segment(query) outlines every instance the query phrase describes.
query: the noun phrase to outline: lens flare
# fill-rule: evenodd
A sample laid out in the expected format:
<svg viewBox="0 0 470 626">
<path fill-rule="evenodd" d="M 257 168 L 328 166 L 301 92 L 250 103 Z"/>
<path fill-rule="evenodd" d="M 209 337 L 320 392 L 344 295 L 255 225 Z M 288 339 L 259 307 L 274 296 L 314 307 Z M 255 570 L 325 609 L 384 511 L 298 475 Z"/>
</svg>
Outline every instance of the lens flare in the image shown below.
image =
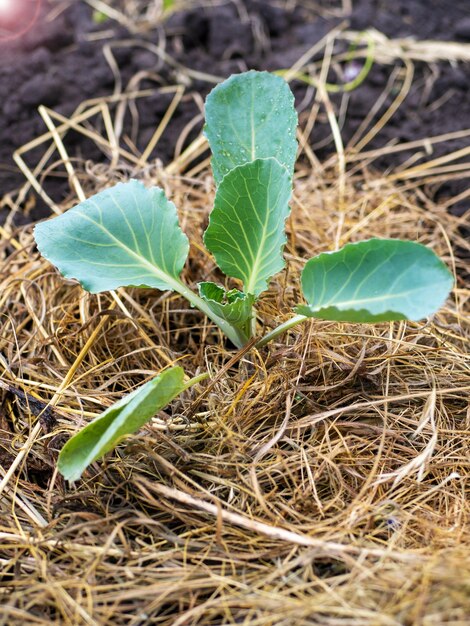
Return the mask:
<svg viewBox="0 0 470 626">
<path fill-rule="evenodd" d="M 40 14 L 41 6 L 41 0 L 0 0 L 0 44 L 12 40 L 17 39 L 26 34 L 35 24 Z"/>
</svg>

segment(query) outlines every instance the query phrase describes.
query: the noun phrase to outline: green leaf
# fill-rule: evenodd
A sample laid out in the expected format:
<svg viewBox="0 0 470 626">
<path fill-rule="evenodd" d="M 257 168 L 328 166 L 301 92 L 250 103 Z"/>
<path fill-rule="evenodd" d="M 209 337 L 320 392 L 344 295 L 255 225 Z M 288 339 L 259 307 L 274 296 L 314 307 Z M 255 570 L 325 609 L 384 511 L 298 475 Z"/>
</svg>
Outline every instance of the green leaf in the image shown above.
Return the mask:
<svg viewBox="0 0 470 626">
<path fill-rule="evenodd" d="M 275 160 L 276 159 L 261 159 L 236 167 L 225 176 L 217 190 L 214 207 L 204 238 L 205 245 L 214 256 L 220 268 L 226 275 L 241 279 L 244 284 L 244 291 L 257 296 L 266 289 L 268 280 L 284 267 L 282 250 L 286 242 L 285 229 L 285 221 L 289 213 L 288 203 L 291 195 L 291 179 L 286 169 Z"/>
<path fill-rule="evenodd" d="M 227 291 L 222 287 L 212 282 L 203 282 L 198 285 L 200 295 L 207 303 L 216 315 L 220 316 L 236 328 L 243 332 L 247 342 L 250 336 L 250 324 L 253 316 L 252 309 L 255 299 L 253 295 L 244 293 L 236 289 Z"/>
<path fill-rule="evenodd" d="M 180 229 L 175 206 L 166 199 L 163 191 L 155 187 L 148 189 L 140 182 L 133 180 L 127 183 L 120 183 L 111 188 L 97 194 L 60 216 L 35 226 L 35 236 L 38 247 L 44 257 L 56 265 L 64 276 L 78 279 L 84 288 L 94 293 L 115 289 L 124 286 L 146 286 L 164 290 L 174 289 L 188 254 L 189 246 L 187 238 Z"/>
<path fill-rule="evenodd" d="M 296 307 L 297 312 L 308 317 L 349 322 L 372 322 L 402 320 L 419 320 L 432 314 L 443 304 L 453 286 L 453 278 L 446 266 L 431 249 L 414 242 L 386 239 L 371 239 L 358 243 L 348 244 L 336 252 L 321 254 L 307 262 L 302 274 L 302 289 L 308 305 Z"/>
<path fill-rule="evenodd" d="M 184 370 L 180 367 L 175 367 L 163 372 L 158 376 L 124 397 L 91 422 L 69 440 L 61 450 L 58 461 L 58 468 L 61 474 L 68 480 L 72 481 L 77 480 L 91 463 L 100 458 L 115 447 L 120 439 L 137 431 L 159 411 L 186 388 L 184 381 Z"/>
<path fill-rule="evenodd" d="M 275 157 L 292 175 L 297 151 L 296 133 L 297 115 L 294 106 L 294 97 L 286 81 L 281 77 L 265 72 L 250 71 L 245 73 L 232 76 L 212 90 L 206 100 L 205 108 L 206 124 L 204 130 L 213 154 L 212 165 L 215 180 L 217 185 L 229 171 L 242 164 L 261 158 Z"/>
</svg>

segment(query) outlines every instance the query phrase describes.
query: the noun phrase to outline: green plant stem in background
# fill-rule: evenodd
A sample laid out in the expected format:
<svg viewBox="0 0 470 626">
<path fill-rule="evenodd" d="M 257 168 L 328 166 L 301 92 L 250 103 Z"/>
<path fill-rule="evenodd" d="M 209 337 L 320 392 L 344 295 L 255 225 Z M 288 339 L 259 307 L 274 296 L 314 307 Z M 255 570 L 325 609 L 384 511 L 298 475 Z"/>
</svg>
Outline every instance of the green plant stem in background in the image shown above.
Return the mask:
<svg viewBox="0 0 470 626">
<path fill-rule="evenodd" d="M 196 384 L 200 383 L 201 382 L 210 378 L 210 374 L 207 372 L 205 372 L 192 378 L 187 381 L 184 385 L 183 391 L 188 389 Z"/>
<path fill-rule="evenodd" d="M 355 57 L 355 53 L 360 39 L 364 36 L 367 41 L 367 50 L 363 65 L 356 77 L 352 80 L 342 84 L 325 83 L 324 86 L 327 92 L 332 93 L 349 92 L 354 90 L 360 86 L 367 77 L 374 63 L 375 43 L 368 33 L 360 33 L 356 41 L 352 43 L 345 59 L 346 63 L 352 61 Z M 318 89 L 319 81 L 304 72 L 298 71 L 293 72 L 289 69 L 281 69 L 274 73 L 283 77 L 289 77 L 289 80 L 296 79 L 314 87 Z"/>
</svg>

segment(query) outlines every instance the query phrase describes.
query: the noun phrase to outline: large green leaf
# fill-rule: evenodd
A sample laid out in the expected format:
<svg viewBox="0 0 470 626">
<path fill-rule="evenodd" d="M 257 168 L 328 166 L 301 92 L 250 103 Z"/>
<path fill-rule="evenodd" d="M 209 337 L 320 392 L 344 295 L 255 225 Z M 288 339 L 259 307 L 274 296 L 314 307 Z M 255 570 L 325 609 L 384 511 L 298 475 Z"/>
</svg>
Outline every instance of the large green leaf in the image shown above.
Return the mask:
<svg viewBox="0 0 470 626">
<path fill-rule="evenodd" d="M 232 76 L 214 88 L 207 98 L 205 106 L 206 125 L 205 130 L 213 155 L 212 166 L 215 180 L 218 184 L 228 172 L 239 165 L 261 158 L 275 157 L 292 175 L 298 146 L 295 137 L 297 122 L 297 116 L 294 106 L 294 97 L 287 83 L 281 77 L 265 72 L 248 71 L 250 72 Z"/>
<path fill-rule="evenodd" d="M 184 370 L 180 367 L 175 367 L 165 371 L 155 378 L 124 397 L 91 422 L 75 435 L 65 444 L 60 453 L 58 463 L 58 469 L 65 478 L 71 481 L 78 480 L 87 466 L 114 448 L 120 439 L 137 431 L 159 411 L 186 388 L 184 381 Z"/>
<path fill-rule="evenodd" d="M 203 282 L 198 285 L 200 295 L 213 311 L 217 315 L 224 319 L 243 333 L 244 333 L 247 342 L 250 336 L 250 325 L 253 314 L 252 309 L 255 299 L 253 295 L 244 293 L 236 289 L 227 291 L 222 287 L 212 282 Z"/>
<path fill-rule="evenodd" d="M 291 195 L 291 181 L 287 170 L 274 159 L 261 159 L 236 167 L 225 176 L 217 190 L 214 207 L 204 238 L 205 245 L 214 256 L 219 266 L 226 275 L 241 279 L 244 284 L 244 292 L 258 296 L 267 286 L 267 280 L 284 267 L 282 250 L 286 242 L 285 221 L 289 213 L 288 203 Z"/>
<path fill-rule="evenodd" d="M 307 262 L 302 274 L 302 289 L 308 305 L 297 307 L 297 312 L 310 317 L 347 322 L 371 322 L 401 320 L 419 320 L 435 312 L 445 302 L 453 283 L 453 278 L 446 266 L 429 248 L 415 242 L 385 239 L 371 239 L 358 243 L 349 244 L 337 252 L 321 254 Z"/>
<path fill-rule="evenodd" d="M 140 182 L 133 180 L 127 183 L 120 183 L 88 199 L 60 216 L 35 226 L 35 236 L 38 247 L 44 257 L 56 265 L 64 276 L 78 279 L 84 288 L 94 293 L 113 289 L 123 286 L 146 286 L 161 289 L 173 289 L 188 255 L 189 246 L 187 238 L 180 229 L 175 206 L 166 199 L 163 191 L 155 187 L 148 189 Z"/>
</svg>

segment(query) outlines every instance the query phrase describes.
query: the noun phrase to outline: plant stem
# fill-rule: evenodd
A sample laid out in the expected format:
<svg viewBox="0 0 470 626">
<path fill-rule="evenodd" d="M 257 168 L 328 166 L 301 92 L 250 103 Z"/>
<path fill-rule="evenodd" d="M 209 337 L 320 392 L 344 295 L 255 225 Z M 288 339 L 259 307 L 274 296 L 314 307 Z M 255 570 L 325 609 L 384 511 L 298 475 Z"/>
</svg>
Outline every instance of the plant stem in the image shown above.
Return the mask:
<svg viewBox="0 0 470 626">
<path fill-rule="evenodd" d="M 306 316 L 302 315 L 296 315 L 285 322 L 272 330 L 263 337 L 255 344 L 255 348 L 260 348 L 264 346 L 271 341 L 275 339 L 289 329 L 302 322 L 310 318 Z"/>
<path fill-rule="evenodd" d="M 192 378 L 188 381 L 185 384 L 184 390 L 185 390 L 198 383 L 210 377 L 210 374 L 207 372 L 205 372 L 201 374 Z"/>
</svg>

